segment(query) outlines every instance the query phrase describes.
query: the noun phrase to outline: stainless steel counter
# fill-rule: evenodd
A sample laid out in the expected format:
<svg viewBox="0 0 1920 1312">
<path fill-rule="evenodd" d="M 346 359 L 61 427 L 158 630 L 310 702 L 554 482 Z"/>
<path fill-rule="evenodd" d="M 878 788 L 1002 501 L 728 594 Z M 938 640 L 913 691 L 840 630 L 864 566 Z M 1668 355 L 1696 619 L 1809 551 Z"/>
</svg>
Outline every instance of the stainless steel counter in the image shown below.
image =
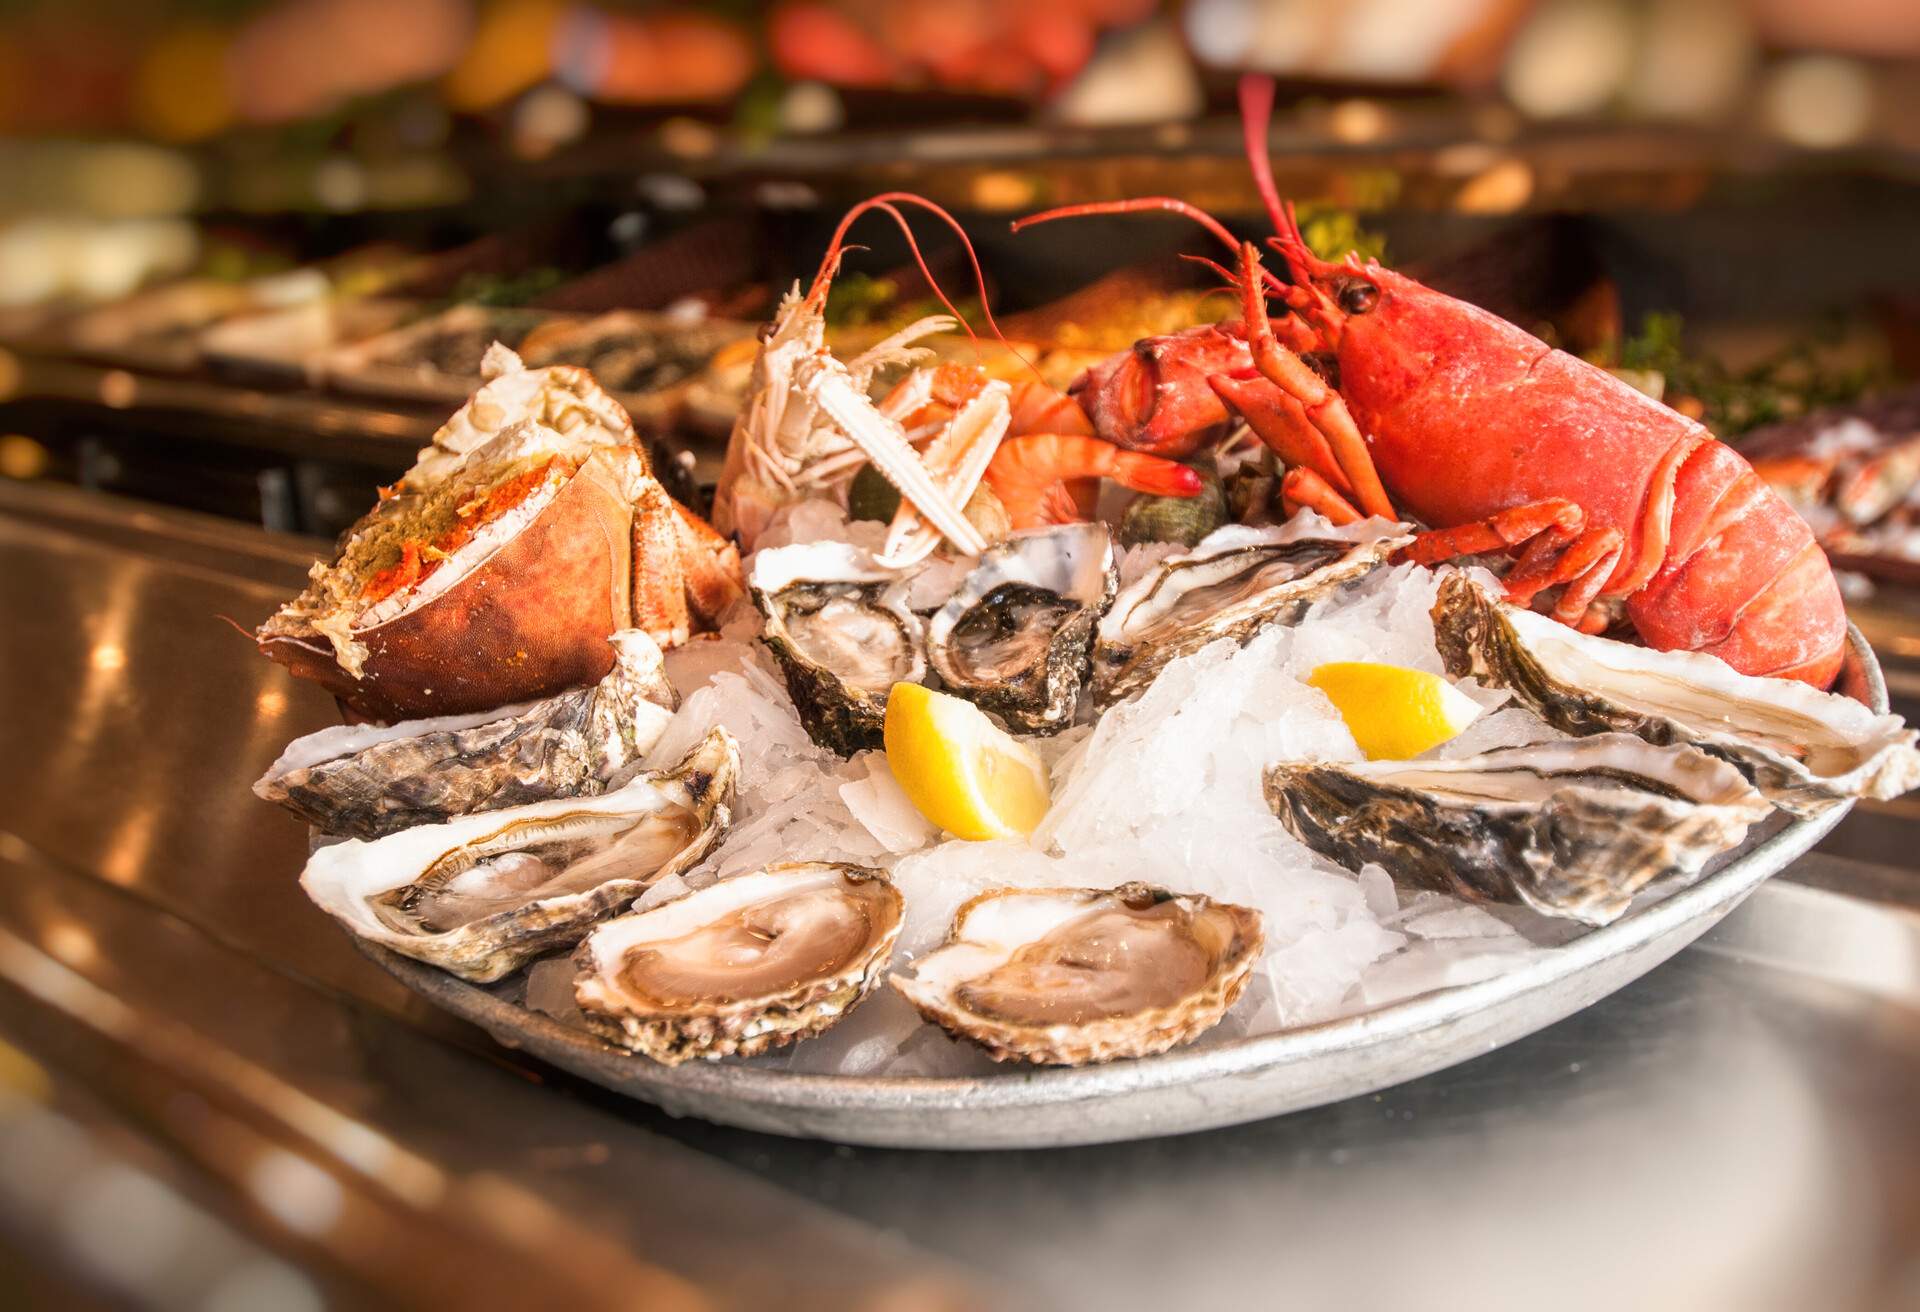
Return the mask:
<svg viewBox="0 0 1920 1312">
<path fill-rule="evenodd" d="M 304 830 L 246 790 L 287 739 L 331 721 L 331 704 L 260 658 L 219 616 L 249 628 L 302 580 L 312 545 L 52 487 L 0 486 L 0 1111 L 0 1287 L 52 1306 L 137 1303 L 168 1307 L 527 1306 L 709 1308 L 1203 1307 L 1920 1308 L 1920 881 L 1913 874 L 1920 807 L 1907 800 L 1860 811 L 1791 877 L 1767 886 L 1707 941 L 1614 998 L 1527 1041 L 1390 1093 L 1239 1129 L 1116 1147 L 964 1156 L 836 1148 L 678 1122 L 553 1072 L 424 1005 L 361 957 L 297 890 Z M 1874 616 L 1883 653 L 1920 628 L 1891 611 Z M 1912 712 L 1920 644 L 1890 671 Z"/>
</svg>

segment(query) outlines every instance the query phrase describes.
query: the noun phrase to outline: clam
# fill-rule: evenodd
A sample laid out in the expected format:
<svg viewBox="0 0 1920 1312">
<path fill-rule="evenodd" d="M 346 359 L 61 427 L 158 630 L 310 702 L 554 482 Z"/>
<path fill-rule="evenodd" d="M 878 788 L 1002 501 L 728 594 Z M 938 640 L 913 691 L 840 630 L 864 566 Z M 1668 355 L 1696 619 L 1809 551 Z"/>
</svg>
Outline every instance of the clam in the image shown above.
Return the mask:
<svg viewBox="0 0 1920 1312">
<path fill-rule="evenodd" d="M 693 1058 L 749 1057 L 826 1031 L 866 998 L 877 984 L 902 925 L 902 898 L 882 871 L 833 863 L 794 863 L 742 874 L 601 925 L 577 948 L 575 998 L 589 1026 L 613 1042 L 671 1066 Z"/>
<path fill-rule="evenodd" d="M 1077 1065 L 1155 1054 L 1194 1039 L 1220 1021 L 1244 989 L 1263 944 L 1261 917 L 1252 909 L 1132 882 L 1114 889 L 993 889 L 960 907 L 945 945 L 917 960 L 912 975 L 894 975 L 890 983 L 924 1016 L 957 1037 L 979 1044 L 997 1061 L 1021 1060 L 1038 1064 Z"/>
<path fill-rule="evenodd" d="M 474 714 L 403 722 L 390 726 L 352 725 L 332 727 L 295 740 L 253 788 L 258 797 L 279 803 L 326 834 L 373 838 L 412 826 L 554 798 L 600 793 L 653 746 L 678 704 L 656 644 L 640 629 L 613 633 L 614 668 L 600 683 L 542 700 Z"/>
<path fill-rule="evenodd" d="M 1742 675 L 1716 657 L 1694 652 L 1662 652 L 1579 632 L 1501 600 L 1493 590 L 1463 572 L 1444 578 L 1433 612 L 1437 645 L 1450 673 L 1507 689 L 1561 731 L 1576 734 L 1628 731 L 1656 744 L 1688 744 L 1735 765 L 1772 803 L 1797 815 L 1814 815 L 1849 797 L 1891 798 L 1920 785 L 1920 755 L 1915 734 L 1898 716 L 1877 714 L 1852 698 L 1815 689 L 1804 682 Z"/>
<path fill-rule="evenodd" d="M 869 553 L 845 543 L 823 541 L 766 550 L 756 554 L 749 579 L 750 592 L 765 618 L 763 636 L 779 663 L 801 719 L 816 743 L 845 755 L 880 744 L 888 691 L 896 681 L 920 682 L 927 668 L 922 647 L 922 622 L 903 604 L 905 585 L 898 574 L 879 565 Z"/>
<path fill-rule="evenodd" d="M 1094 627 L 1113 595 L 1115 586 L 1112 540 L 1104 524 L 1077 523 L 1019 533 L 989 550 L 927 624 L 926 645 L 929 662 L 948 689 L 999 715 L 1022 733 L 1054 733 L 1071 723 L 1080 689 L 1087 680 Z"/>
<path fill-rule="evenodd" d="M 1393 551 L 1412 539 L 1400 527 L 1375 519 L 1337 528 L 1315 514 L 1301 514 L 1282 526 L 1255 528 L 1232 524 L 1208 535 L 1192 550 L 1167 557 L 1121 589 L 1098 627 L 1093 659 L 1093 684 L 1097 701 L 1104 706 L 1143 691 L 1169 661 L 1192 653 L 1223 637 L 1244 641 L 1267 625 L 1292 622 L 1314 601 L 1338 591 L 1382 564 Z"/>
<path fill-rule="evenodd" d="M 1722 760 L 1685 747 L 1656 745 L 1630 735 L 1608 734 L 1500 749 L 1474 757 L 1434 761 L 1380 761 L 1362 764 L 1288 763 L 1270 766 L 1265 778 L 1266 798 L 1286 828 L 1308 847 L 1353 869 L 1374 861 L 1400 880 L 1482 901 L 1521 903 L 1547 915 L 1603 926 L 1620 916 L 1637 892 L 1660 879 L 1692 880 L 1712 857 L 1736 845 L 1771 809 L 1739 772 Z"/>
<path fill-rule="evenodd" d="M 302 875 L 302 885 L 314 902 L 359 937 L 477 982 L 494 982 L 537 955 L 575 944 L 594 924 L 621 911 L 656 880 L 689 867 L 708 853 L 729 825 L 739 758 L 735 741 L 718 728 L 671 770 L 645 773 L 597 797 L 553 800 L 411 828 L 373 841 L 350 840 L 317 849 Z"/>
</svg>

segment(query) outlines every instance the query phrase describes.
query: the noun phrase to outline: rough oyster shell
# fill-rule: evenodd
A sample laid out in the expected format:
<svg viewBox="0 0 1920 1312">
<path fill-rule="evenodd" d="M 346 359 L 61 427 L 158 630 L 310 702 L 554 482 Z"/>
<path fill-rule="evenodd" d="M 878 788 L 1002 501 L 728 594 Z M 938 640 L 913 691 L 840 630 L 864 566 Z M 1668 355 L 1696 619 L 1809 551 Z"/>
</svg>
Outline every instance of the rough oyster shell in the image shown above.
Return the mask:
<svg viewBox="0 0 1920 1312">
<path fill-rule="evenodd" d="M 283 806 L 327 834 L 371 839 L 416 825 L 441 823 L 457 815 L 496 810 L 552 798 L 597 794 L 646 754 L 671 718 L 678 700 L 666 676 L 659 647 L 641 630 L 621 630 L 610 637 L 616 653 L 614 669 L 598 685 L 571 690 L 548 699 L 465 716 L 409 721 L 390 726 L 350 725 L 332 727 L 295 740 L 252 788 L 257 796 Z"/>
<path fill-rule="evenodd" d="M 1370 572 L 1412 538 L 1400 527 L 1375 518 L 1339 528 L 1315 514 L 1299 514 L 1282 526 L 1255 528 L 1231 524 L 1210 534 L 1192 550 L 1168 557 L 1120 590 L 1100 624 L 1092 662 L 1095 699 L 1104 706 L 1143 691 L 1166 664 L 1225 636 L 1244 641 L 1269 624 L 1290 623 L 1310 604 Z"/>
<path fill-rule="evenodd" d="M 1362 764 L 1286 763 L 1270 767 L 1264 780 L 1267 800 L 1288 830 L 1314 850 L 1354 869 L 1376 861 L 1398 879 L 1478 900 L 1523 903 L 1542 913 L 1603 926 L 1620 916 L 1636 893 L 1657 879 L 1694 879 L 1710 858 L 1740 843 L 1748 828 L 1770 814 L 1766 801 L 1728 763 L 1689 748 L 1655 745 L 1629 735 L 1608 734 L 1507 748 L 1468 758 L 1434 761 L 1380 761 Z"/>
<path fill-rule="evenodd" d="M 778 661 L 799 714 L 815 743 L 845 755 L 880 744 L 888 692 L 895 681 L 920 682 L 926 671 L 922 621 L 903 604 L 905 586 L 899 575 L 878 565 L 867 551 L 844 543 L 823 541 L 766 550 L 755 555 L 748 587 L 766 620 L 762 635 Z"/>
<path fill-rule="evenodd" d="M 995 1061 L 1022 1060 L 1038 1064 L 1077 1065 L 1155 1054 L 1192 1040 L 1217 1023 L 1241 994 L 1265 941 L 1259 912 L 1194 894 L 1175 894 L 1138 882 L 1111 889 L 992 889 L 960 907 L 945 945 L 917 960 L 913 975 L 893 975 L 890 983 L 930 1021 L 987 1049 Z"/>
<path fill-rule="evenodd" d="M 408 829 L 371 842 L 350 840 L 316 850 L 302 875 L 302 885 L 315 903 L 363 938 L 480 983 L 495 981 L 539 954 L 575 944 L 594 924 L 623 910 L 655 880 L 688 867 L 705 856 L 729 826 L 739 760 L 737 744 L 724 729 L 716 729 L 671 771 L 640 774 L 624 786 L 596 797 L 555 800 Z"/>
<path fill-rule="evenodd" d="M 826 1031 L 866 998 L 879 981 L 902 925 L 902 897 L 883 871 L 835 863 L 792 863 L 738 876 L 601 925 L 577 948 L 575 996 L 588 1025 L 612 1041 L 670 1066 L 700 1058 L 749 1057 Z"/>
<path fill-rule="evenodd" d="M 1114 595 L 1116 581 L 1111 534 L 1102 523 L 1077 523 L 1020 533 L 989 549 L 927 625 L 926 644 L 929 662 L 948 689 L 999 715 L 1022 733 L 1056 733 L 1072 721 L 1080 688 L 1086 683 L 1094 627 Z"/>
<path fill-rule="evenodd" d="M 1820 691 L 1800 681 L 1742 675 L 1716 657 L 1690 652 L 1662 652 L 1579 632 L 1502 601 L 1492 590 L 1462 572 L 1443 579 L 1433 613 L 1437 645 L 1450 673 L 1508 689 L 1552 725 L 1571 734 L 1629 731 L 1653 743 L 1692 745 L 1732 763 L 1776 805 L 1799 815 L 1814 815 L 1849 797 L 1892 798 L 1920 785 L 1920 755 L 1915 734 L 1897 715 L 1878 715 L 1850 697 Z"/>
</svg>

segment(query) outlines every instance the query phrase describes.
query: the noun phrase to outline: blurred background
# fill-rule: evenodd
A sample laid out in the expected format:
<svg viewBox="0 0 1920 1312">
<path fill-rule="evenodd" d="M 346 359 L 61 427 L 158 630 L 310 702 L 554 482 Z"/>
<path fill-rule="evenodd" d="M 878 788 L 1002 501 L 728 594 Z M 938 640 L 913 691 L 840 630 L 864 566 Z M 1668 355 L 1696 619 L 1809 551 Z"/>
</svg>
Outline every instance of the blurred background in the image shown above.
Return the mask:
<svg viewBox="0 0 1920 1312">
<path fill-rule="evenodd" d="M 488 340 L 595 367 L 696 477 L 723 439 L 758 324 L 794 275 L 810 272 L 839 213 L 876 189 L 914 189 L 959 212 L 985 262 L 991 304 L 1063 385 L 1089 360 L 1149 333 L 1228 313 L 1173 256 L 1203 240 L 1184 222 L 1154 216 L 1051 225 L 1012 237 L 1007 220 L 1055 204 L 1171 192 L 1255 232 L 1261 227 L 1232 104 L 1238 74 L 1265 70 L 1281 84 L 1271 148 L 1282 193 L 1303 202 L 1312 238 L 1331 253 L 1361 248 L 1614 367 L 1732 438 L 1896 387 L 1920 356 L 1920 11 L 1907 0 L 1357 0 L 789 0 L 689 5 L 579 0 L 15 0 L 0 13 L 0 476 L 75 482 L 310 534 L 337 532 L 472 387 Z M 930 295 L 896 236 L 876 223 L 836 287 L 831 322 L 851 341 L 920 311 Z M 956 244 L 930 224 L 925 238 L 942 285 L 978 306 Z M 1762 449 L 1802 450 L 1808 435 L 1761 433 Z M 1833 469 L 1805 504 L 1835 496 Z M 1904 508 L 1886 541 L 1912 537 Z"/>
</svg>

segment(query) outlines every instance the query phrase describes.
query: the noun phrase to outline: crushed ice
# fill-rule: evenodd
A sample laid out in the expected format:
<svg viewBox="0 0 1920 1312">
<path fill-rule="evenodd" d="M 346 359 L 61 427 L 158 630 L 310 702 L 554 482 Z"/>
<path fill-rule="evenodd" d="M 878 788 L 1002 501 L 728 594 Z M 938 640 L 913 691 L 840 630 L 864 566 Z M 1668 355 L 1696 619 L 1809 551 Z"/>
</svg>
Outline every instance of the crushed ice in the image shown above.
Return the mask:
<svg viewBox="0 0 1920 1312">
<path fill-rule="evenodd" d="M 1053 773 L 1054 807 L 1032 841 L 943 842 L 906 799 L 878 751 L 844 760 L 810 743 L 772 661 L 756 641 L 757 618 L 743 609 L 720 632 L 667 655 L 683 704 L 648 758 L 650 767 L 675 762 L 714 725 L 725 725 L 741 743 L 742 766 L 734 829 L 706 863 L 649 891 L 643 908 L 722 878 L 784 860 L 839 860 L 890 868 L 907 905 L 894 970 L 938 946 L 960 904 L 990 887 L 1111 886 L 1136 879 L 1256 907 L 1264 916 L 1268 945 L 1247 994 L 1205 1044 L 1347 1016 L 1437 988 L 1488 978 L 1551 950 L 1552 933 L 1538 930 L 1524 913 L 1490 912 L 1437 893 L 1402 891 L 1376 866 L 1354 874 L 1308 850 L 1287 833 L 1262 800 L 1262 767 L 1281 759 L 1359 760 L 1360 753 L 1331 703 L 1301 679 L 1324 661 L 1366 659 L 1440 672 L 1430 616 L 1436 575 L 1397 566 L 1311 608 L 1297 626 L 1268 629 L 1243 647 L 1224 640 L 1170 664 L 1143 696 L 1054 738 L 1029 740 Z M 963 1075 L 993 1069 L 984 1055 L 922 1022 L 902 998 L 884 987 L 829 1033 L 761 1060 L 784 1069 L 848 1075 Z M 1434 755 L 1447 757 L 1562 736 L 1500 692 L 1461 685 L 1489 711 Z M 845 520 L 822 512 L 779 522 L 762 541 L 845 535 Z M 570 1002 L 542 977 L 540 1008 L 563 1014 Z M 1153 548 L 1135 548 L 1122 560 L 1122 574 L 1151 567 Z"/>
</svg>

